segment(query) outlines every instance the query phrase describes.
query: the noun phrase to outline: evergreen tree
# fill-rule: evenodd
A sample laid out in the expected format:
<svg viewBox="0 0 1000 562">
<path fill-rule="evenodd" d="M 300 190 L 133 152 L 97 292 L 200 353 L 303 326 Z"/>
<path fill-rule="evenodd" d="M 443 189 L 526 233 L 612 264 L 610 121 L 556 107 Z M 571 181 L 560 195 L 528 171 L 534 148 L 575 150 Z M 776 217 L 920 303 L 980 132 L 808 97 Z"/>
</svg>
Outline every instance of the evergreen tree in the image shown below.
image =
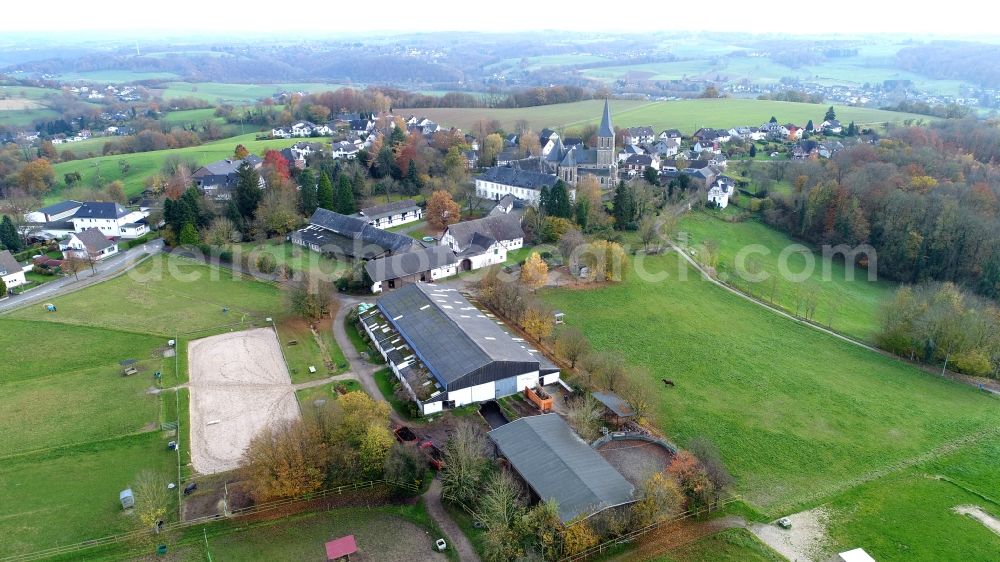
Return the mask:
<svg viewBox="0 0 1000 562">
<path fill-rule="evenodd" d="M 408 165 L 408 167 L 405 182 L 411 193 L 418 193 L 422 187 L 413 161 L 411 160 Z"/>
<path fill-rule="evenodd" d="M 406 141 L 406 134 L 402 127 L 397 126 L 392 128 L 389 139 L 390 143 L 389 144 L 394 147 Z"/>
<path fill-rule="evenodd" d="M 361 198 L 365 195 L 366 182 L 364 173 L 362 172 L 360 167 L 356 166 L 352 181 L 352 190 L 356 199 Z"/>
<path fill-rule="evenodd" d="M 755 158 L 757 153 L 756 145 L 751 143 L 749 153 L 750 158 Z"/>
<path fill-rule="evenodd" d="M 836 114 L 834 109 L 831 105 L 826 112 L 823 120 L 830 121 L 836 120 Z"/>
<path fill-rule="evenodd" d="M 847 136 L 856 136 L 858 133 L 857 127 L 853 121 L 851 121 L 847 129 Z"/>
<path fill-rule="evenodd" d="M 248 220 L 252 219 L 263 196 L 263 192 L 260 186 L 260 178 L 258 173 L 253 167 L 246 163 L 244 163 L 239 167 L 236 187 L 234 197 L 237 207 L 240 212 L 241 216 Z"/>
<path fill-rule="evenodd" d="M 624 181 L 620 181 L 614 195 L 614 206 L 613 210 L 615 222 L 615 227 L 620 230 L 635 230 L 636 226 L 635 215 L 636 210 L 635 203 L 631 190 L 627 187 Z"/>
<path fill-rule="evenodd" d="M 182 245 L 196 245 L 200 243 L 200 238 L 198 232 L 193 223 L 187 222 L 182 226 L 179 236 L 179 243 Z"/>
<path fill-rule="evenodd" d="M 651 166 L 647 166 L 644 170 L 643 175 L 645 181 L 654 186 L 659 186 L 659 173 L 656 169 Z"/>
<path fill-rule="evenodd" d="M 196 228 L 203 228 L 208 226 L 213 217 L 212 213 L 204 204 L 202 195 L 198 189 L 194 187 L 190 187 L 184 193 L 179 200 L 181 208 L 181 223 L 186 222 L 190 222 L 194 224 Z"/>
<path fill-rule="evenodd" d="M 307 168 L 300 173 L 299 180 L 300 185 L 299 200 L 300 211 L 305 215 L 311 215 L 315 210 L 317 206 L 317 184 L 315 176 L 311 170 Z"/>
<path fill-rule="evenodd" d="M 806 131 L 810 132 L 814 131 L 814 124 L 812 119 L 809 119 L 807 123 L 806 128 L 805 126 Z"/>
<path fill-rule="evenodd" d="M 562 218 L 572 218 L 572 205 L 570 201 L 567 186 L 562 180 L 557 180 L 548 194 L 545 212 L 547 215 Z"/>
<path fill-rule="evenodd" d="M 23 249 L 23 244 L 21 239 L 13 222 L 9 216 L 4 215 L 0 224 L 0 244 L 13 253 L 17 253 Z"/>
<path fill-rule="evenodd" d="M 771 124 L 777 123 L 777 120 L 775 116 L 771 116 L 769 123 L 773 123 Z"/>
<path fill-rule="evenodd" d="M 342 214 L 349 215 L 356 212 L 356 207 L 350 178 L 346 174 L 342 174 L 339 178 L 338 184 L 334 199 L 337 212 Z"/>
<path fill-rule="evenodd" d="M 323 208 L 329 210 L 334 210 L 334 192 L 331 181 L 326 173 L 322 173 L 318 182 L 317 197 L 317 204 L 319 208 Z"/>
<path fill-rule="evenodd" d="M 547 214 L 549 208 L 550 190 L 547 186 L 543 186 L 540 191 L 539 198 L 538 207 L 539 211 L 543 214 Z"/>
<path fill-rule="evenodd" d="M 586 230 L 589 220 L 590 202 L 586 199 L 578 199 L 575 210 L 575 219 L 581 230 Z"/>
<path fill-rule="evenodd" d="M 241 232 L 245 231 L 245 221 L 240 212 L 234 200 L 230 200 L 226 210 L 226 216 Z"/>
</svg>

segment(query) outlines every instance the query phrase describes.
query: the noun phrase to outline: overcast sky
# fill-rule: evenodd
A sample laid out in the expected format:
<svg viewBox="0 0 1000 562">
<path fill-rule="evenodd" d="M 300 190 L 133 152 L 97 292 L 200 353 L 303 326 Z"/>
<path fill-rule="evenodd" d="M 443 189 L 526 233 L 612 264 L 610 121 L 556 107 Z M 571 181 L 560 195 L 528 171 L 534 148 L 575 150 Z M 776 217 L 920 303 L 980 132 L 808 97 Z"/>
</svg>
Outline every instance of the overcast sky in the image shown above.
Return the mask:
<svg viewBox="0 0 1000 562">
<path fill-rule="evenodd" d="M 312 35 L 323 32 L 422 31 L 525 31 L 549 29 L 589 31 L 707 30 L 806 35 L 841 33 L 904 33 L 919 38 L 928 34 L 965 36 L 997 34 L 994 14 L 979 13 L 969 4 L 900 6 L 896 0 L 841 0 L 834 2 L 798 2 L 755 0 L 716 0 L 708 3 L 604 2 L 577 0 L 546 2 L 514 0 L 480 2 L 465 0 L 385 0 L 370 3 L 241 1 L 225 0 L 169 0 L 165 2 L 145 2 L 141 0 L 101 0 L 94 2 L 55 0 L 38 5 L 31 2 L 2 0 L 0 31 L 111 31 L 108 38 L 141 30 L 154 30 L 174 35 L 186 32 L 276 32 L 289 35 L 304 30 Z M 607 6 L 607 16 L 588 7 Z"/>
</svg>

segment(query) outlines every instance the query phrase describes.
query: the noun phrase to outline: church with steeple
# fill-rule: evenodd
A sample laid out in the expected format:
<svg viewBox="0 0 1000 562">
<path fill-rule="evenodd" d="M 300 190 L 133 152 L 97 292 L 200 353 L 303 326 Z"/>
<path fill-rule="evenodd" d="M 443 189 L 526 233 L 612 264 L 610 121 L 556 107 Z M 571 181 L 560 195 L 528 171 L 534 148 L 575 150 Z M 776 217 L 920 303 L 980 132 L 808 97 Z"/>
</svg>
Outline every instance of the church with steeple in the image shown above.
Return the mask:
<svg viewBox="0 0 1000 562">
<path fill-rule="evenodd" d="M 581 146 L 574 146 L 566 149 L 559 140 L 556 146 L 545 156 L 548 161 L 556 164 L 557 176 L 565 182 L 575 187 L 579 180 L 589 175 L 597 178 L 600 186 L 604 189 L 609 189 L 615 186 L 617 175 L 617 165 L 615 135 L 608 101 L 606 98 L 601 122 L 597 134 L 597 148 L 585 148 Z"/>
</svg>

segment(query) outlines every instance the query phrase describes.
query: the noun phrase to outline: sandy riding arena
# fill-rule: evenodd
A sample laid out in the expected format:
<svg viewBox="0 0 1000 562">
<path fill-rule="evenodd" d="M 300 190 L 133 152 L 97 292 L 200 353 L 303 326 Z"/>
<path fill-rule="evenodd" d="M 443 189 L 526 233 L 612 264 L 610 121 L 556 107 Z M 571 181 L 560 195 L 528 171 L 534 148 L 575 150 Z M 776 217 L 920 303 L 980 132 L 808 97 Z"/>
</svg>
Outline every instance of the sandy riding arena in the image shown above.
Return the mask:
<svg viewBox="0 0 1000 562">
<path fill-rule="evenodd" d="M 243 452 L 253 437 L 263 428 L 285 420 L 295 419 L 301 415 L 276 335 L 272 329 L 266 328 L 224 334 L 193 341 L 189 343 L 191 450 L 192 461 L 195 471 L 204 474 L 221 472 L 236 468 Z"/>
</svg>

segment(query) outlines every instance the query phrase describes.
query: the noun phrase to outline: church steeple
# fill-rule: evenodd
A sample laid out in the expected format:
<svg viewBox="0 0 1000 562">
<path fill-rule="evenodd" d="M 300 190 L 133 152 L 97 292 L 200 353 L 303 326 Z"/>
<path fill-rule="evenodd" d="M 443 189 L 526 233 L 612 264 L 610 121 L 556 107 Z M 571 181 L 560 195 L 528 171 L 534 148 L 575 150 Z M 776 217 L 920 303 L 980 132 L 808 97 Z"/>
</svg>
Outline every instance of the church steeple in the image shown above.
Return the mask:
<svg viewBox="0 0 1000 562">
<path fill-rule="evenodd" d="M 602 167 L 612 167 L 615 162 L 614 154 L 615 152 L 615 132 L 612 123 L 608 100 L 606 97 L 601 123 L 597 133 L 597 164 Z"/>
<path fill-rule="evenodd" d="M 608 100 L 606 97 L 605 101 L 602 119 L 597 135 L 600 137 L 609 137 L 614 138 L 615 135 L 612 123 Z"/>
</svg>

